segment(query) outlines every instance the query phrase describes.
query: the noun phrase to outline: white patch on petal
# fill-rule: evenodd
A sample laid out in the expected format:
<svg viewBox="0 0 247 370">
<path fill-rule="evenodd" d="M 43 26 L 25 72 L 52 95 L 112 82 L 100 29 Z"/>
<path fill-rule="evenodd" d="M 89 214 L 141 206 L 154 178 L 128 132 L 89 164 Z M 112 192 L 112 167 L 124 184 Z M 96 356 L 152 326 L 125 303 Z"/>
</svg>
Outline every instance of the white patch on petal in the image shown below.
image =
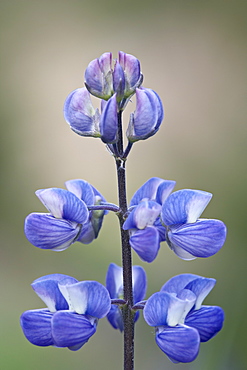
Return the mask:
<svg viewBox="0 0 247 370">
<path fill-rule="evenodd" d="M 36 191 L 36 194 L 41 201 L 49 211 L 55 218 L 63 218 L 63 214 L 64 200 L 62 197 L 60 197 L 58 193 L 52 189 L 46 189 L 44 190 L 40 190 Z"/>
<path fill-rule="evenodd" d="M 85 313 L 87 309 L 88 297 L 88 292 L 86 287 L 86 289 L 82 289 L 83 285 L 82 282 L 81 282 L 69 285 L 64 285 L 59 284 L 59 288 L 64 297 L 68 303 L 69 305 L 70 310 L 74 311 L 79 314 L 85 314 Z"/>
<path fill-rule="evenodd" d="M 120 269 L 114 269 L 114 279 L 115 283 L 116 293 L 120 293 L 120 295 L 123 291 L 123 274 L 122 276 L 123 271 L 122 268 Z M 118 298 L 122 298 L 124 297 L 119 297 L 118 295 Z"/>
<path fill-rule="evenodd" d="M 186 301 L 183 301 L 177 298 L 176 300 L 172 301 L 168 309 L 167 316 L 167 322 L 168 326 L 175 326 L 182 321 L 182 319 L 186 306 Z"/>
<path fill-rule="evenodd" d="M 56 312 L 56 308 L 55 307 L 56 303 L 54 299 L 53 299 L 49 296 L 43 296 L 42 294 L 42 296 L 36 292 L 36 293 L 43 301 L 46 305 L 50 312 Z"/>
<path fill-rule="evenodd" d="M 212 197 L 212 194 L 206 192 L 200 191 L 198 191 L 191 199 L 186 208 L 187 208 L 187 223 L 192 223 L 196 222 L 208 204 Z"/>
<path fill-rule="evenodd" d="M 58 282 L 58 287 L 62 295 L 63 295 L 69 306 L 69 310 L 73 311 L 73 307 L 72 307 L 68 291 L 67 290 L 67 285 L 63 285 L 59 283 Z"/>
<path fill-rule="evenodd" d="M 80 199 L 82 199 L 82 189 L 80 185 L 75 181 L 67 181 L 65 184 L 68 190 L 74 194 Z"/>
</svg>

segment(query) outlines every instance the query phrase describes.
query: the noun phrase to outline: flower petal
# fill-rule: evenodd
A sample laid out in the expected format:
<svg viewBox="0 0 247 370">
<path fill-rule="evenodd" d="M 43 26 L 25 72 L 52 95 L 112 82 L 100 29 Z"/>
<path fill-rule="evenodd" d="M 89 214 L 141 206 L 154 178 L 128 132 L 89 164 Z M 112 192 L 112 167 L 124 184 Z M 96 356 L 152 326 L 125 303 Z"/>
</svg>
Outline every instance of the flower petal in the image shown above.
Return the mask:
<svg viewBox="0 0 247 370">
<path fill-rule="evenodd" d="M 88 90 L 85 88 L 78 88 L 70 93 L 65 102 L 64 107 L 64 116 L 66 121 L 70 126 L 72 130 L 78 134 L 83 136 L 87 136 L 100 137 L 99 127 L 99 114 L 98 110 L 95 110 L 92 104 Z"/>
<path fill-rule="evenodd" d="M 65 310 L 69 308 L 67 301 L 65 300 L 58 287 L 58 282 L 64 281 L 62 282 L 69 284 L 75 283 L 78 281 L 74 278 L 66 275 L 60 274 L 53 274 L 47 275 L 42 277 L 35 280 L 31 285 L 35 292 L 43 301 L 51 312 L 54 312 L 58 310 Z"/>
<path fill-rule="evenodd" d="M 113 73 L 113 88 L 114 90 L 117 94 L 117 101 L 121 100 L 124 96 L 125 86 L 125 77 L 123 69 L 119 62 L 116 60 Z"/>
<path fill-rule="evenodd" d="M 41 309 L 39 310 L 32 310 L 24 312 L 21 316 L 20 321 L 21 326 L 24 334 L 29 341 L 33 344 L 39 346 L 46 346 L 55 345 L 52 337 L 51 328 L 51 322 L 53 314 L 49 310 L 45 309 Z"/>
<path fill-rule="evenodd" d="M 188 261 L 196 259 L 196 257 L 190 253 L 184 250 L 183 248 L 179 247 L 176 245 L 169 242 L 169 239 L 166 240 L 169 246 L 174 253 L 180 258 L 184 260 Z"/>
<path fill-rule="evenodd" d="M 93 190 L 96 202 L 96 204 L 100 204 L 101 200 L 103 202 L 106 202 L 106 200 L 102 194 L 92 185 L 91 186 Z M 104 215 L 105 214 L 106 214 L 110 211 L 105 211 Z"/>
<path fill-rule="evenodd" d="M 206 207 L 210 200 L 212 196 L 210 193 L 202 191 L 197 190 L 183 189 L 185 190 L 180 190 L 173 193 L 169 196 L 163 205 L 161 214 L 163 222 L 166 226 L 179 224 L 192 223 L 196 221 Z"/>
<path fill-rule="evenodd" d="M 185 363 L 193 361 L 197 356 L 199 351 L 200 339 L 199 333 L 196 329 L 186 326 L 179 325 L 175 327 L 170 327 L 158 328 L 159 330 L 156 336 L 156 342 L 160 349 L 168 356 L 171 361 L 176 362 L 181 362 Z"/>
<path fill-rule="evenodd" d="M 111 68 L 112 60 L 112 55 L 110 52 L 106 52 L 96 59 L 90 62 L 85 72 L 85 85 L 91 94 L 103 99 L 109 99 L 112 94 L 112 72 Z"/>
<path fill-rule="evenodd" d="M 54 314 L 52 321 L 52 333 L 56 347 L 73 347 L 79 345 L 78 349 L 89 340 L 92 335 L 96 332 L 97 321 L 91 318 L 84 315 L 79 315 L 76 313 L 69 311 L 59 311 Z"/>
<path fill-rule="evenodd" d="M 85 71 L 85 83 L 90 92 L 94 95 L 97 94 L 102 94 L 104 88 L 103 85 L 103 79 L 102 72 L 100 66 L 99 60 L 98 58 L 91 61 Z"/>
<path fill-rule="evenodd" d="M 167 180 L 163 180 L 158 187 L 155 201 L 162 205 L 168 197 L 174 188 L 176 184 L 176 182 L 175 181 Z"/>
<path fill-rule="evenodd" d="M 125 73 L 129 89 L 133 88 L 138 82 L 140 79 L 141 72 L 140 71 L 140 63 L 138 59 L 132 55 L 131 54 L 127 54 L 121 51 L 119 51 L 119 62 L 123 69 Z"/>
<path fill-rule="evenodd" d="M 100 128 L 101 138 L 104 143 L 115 143 L 117 140 L 118 123 L 117 106 L 116 94 L 114 94 L 107 102 L 101 115 L 100 122 Z"/>
<path fill-rule="evenodd" d="M 198 278 L 190 282 L 186 285 L 185 289 L 188 289 L 193 292 L 196 296 L 197 297 L 195 305 L 195 310 L 201 309 L 201 305 L 203 301 L 216 284 L 216 280 L 212 278 L 210 278 L 198 277 Z"/>
<path fill-rule="evenodd" d="M 160 218 L 157 218 L 154 223 L 153 226 L 155 226 L 159 233 L 160 242 L 165 241 L 166 241 L 166 229 L 162 224 Z"/>
<path fill-rule="evenodd" d="M 43 189 L 36 191 L 36 194 L 41 201 L 49 211 L 55 218 L 63 218 L 67 220 L 83 224 L 87 221 L 88 217 L 88 211 L 85 203 L 79 199 L 76 195 L 66 190 L 57 188 L 52 188 L 48 189 Z"/>
<path fill-rule="evenodd" d="M 156 177 L 152 177 L 154 178 L 151 178 L 147 181 L 136 191 L 131 200 L 130 203 L 129 207 L 131 207 L 139 204 L 143 199 L 154 200 L 155 200 L 157 192 L 157 190 L 159 186 L 164 180 L 161 180 L 163 179 Z"/>
<path fill-rule="evenodd" d="M 118 329 L 121 333 L 124 329 L 124 325 L 123 320 L 122 313 L 120 309 L 117 305 L 111 305 L 111 308 L 108 314 L 107 313 L 107 318 L 109 322 L 112 326 L 114 329 Z"/>
<path fill-rule="evenodd" d="M 111 263 L 108 268 L 106 279 L 106 287 L 109 292 L 111 299 L 123 298 L 123 269 L 115 264 Z M 144 299 L 146 292 L 147 280 L 145 270 L 140 266 L 132 266 L 132 272 L 133 298 L 134 304 Z"/>
<path fill-rule="evenodd" d="M 226 237 L 226 227 L 223 222 L 219 220 L 207 219 L 201 219 L 196 222 L 192 224 L 186 224 L 179 227 L 171 229 L 168 233 L 168 237 L 173 247 L 175 245 L 183 249 L 187 252 L 196 257 L 203 257 L 203 258 L 211 256 L 218 252 L 224 244 Z"/>
<path fill-rule="evenodd" d="M 110 298 L 114 299 L 119 298 L 123 295 L 123 278 L 122 273 L 123 275 L 123 269 L 115 264 L 111 263 L 108 268 L 106 276 L 106 287 L 109 292 L 110 296 Z"/>
<path fill-rule="evenodd" d="M 70 192 L 74 193 L 78 198 L 85 202 L 86 206 L 99 205 L 103 202 L 106 202 L 106 200 L 100 192 L 90 184 L 83 180 L 77 179 L 79 180 L 71 180 L 66 182 L 66 186 Z M 95 210 L 89 212 L 89 218 L 87 222 L 83 226 L 79 236 L 77 240 L 85 244 L 89 244 L 95 239 L 97 238 L 103 222 L 104 215 L 106 215 L 109 211 Z"/>
<path fill-rule="evenodd" d="M 198 330 L 200 336 L 201 342 L 207 341 L 217 334 L 222 328 L 224 320 L 224 311 L 220 307 L 214 306 L 202 306 L 199 310 L 193 311 L 188 315 L 185 321 L 185 324 Z"/>
<path fill-rule="evenodd" d="M 157 99 L 157 95 L 150 89 L 143 88 L 139 89 L 137 87 L 136 92 L 136 108 L 135 113 L 131 115 L 129 123 L 126 134 L 129 141 L 134 142 L 140 140 L 144 140 L 155 134 L 157 130 L 157 123 L 159 119 L 160 107 L 159 108 L 161 101 Z"/>
<path fill-rule="evenodd" d="M 181 275 L 177 275 L 168 280 L 162 287 L 160 291 L 171 293 L 175 293 L 177 295 L 181 290 L 185 288 L 187 284 L 201 276 L 190 274 L 179 274 Z"/>
<path fill-rule="evenodd" d="M 177 298 L 181 299 L 181 300 L 185 301 L 186 304 L 185 305 L 183 314 L 179 322 L 180 324 L 184 324 L 185 318 L 190 311 L 194 305 L 196 301 L 196 296 L 191 290 L 187 289 L 183 289 L 178 293 Z"/>
<path fill-rule="evenodd" d="M 153 326 L 162 326 L 164 325 L 175 326 L 179 323 L 181 318 L 183 314 L 186 303 L 185 301 L 181 300 L 174 296 L 168 293 L 164 292 L 157 292 L 152 295 L 147 301 L 144 307 L 143 312 L 144 318 L 148 325 Z"/>
<path fill-rule="evenodd" d="M 158 231 L 155 227 L 149 226 L 142 230 L 138 230 L 133 233 L 130 237 L 130 244 L 131 246 L 143 261 L 148 262 L 152 262 L 157 256 L 160 246 L 159 232 Z"/>
<path fill-rule="evenodd" d="M 67 248 L 74 242 L 75 242 L 80 231 L 81 226 L 73 222 L 67 221 L 63 219 L 57 219 L 49 214 L 37 213 L 33 213 L 26 217 L 24 229 L 26 236 L 30 243 L 39 248 L 44 249 L 52 249 L 57 251 L 61 251 Z"/>
<path fill-rule="evenodd" d="M 158 116 L 155 128 L 156 131 L 156 133 L 159 128 L 159 127 L 161 124 L 164 118 L 164 110 L 161 99 L 160 98 L 158 94 L 153 90 L 152 91 L 155 95 L 157 100 L 156 102 L 158 114 Z"/>
<path fill-rule="evenodd" d="M 140 301 L 141 301 L 145 298 L 147 286 L 147 279 L 145 271 L 141 266 L 133 266 L 132 271 L 133 282 L 132 280 L 133 288 L 133 298 L 134 304 L 135 304 Z"/>
<path fill-rule="evenodd" d="M 108 290 L 101 284 L 95 281 L 84 281 L 69 285 L 64 285 L 62 281 L 59 285 L 59 289 L 69 303 L 70 310 L 73 310 L 79 314 L 84 314 L 99 318 L 106 316 L 109 311 L 111 306 L 111 302 Z"/>
<path fill-rule="evenodd" d="M 94 229 L 90 220 L 89 222 L 87 222 L 82 226 L 81 231 L 78 237 L 77 241 L 78 241 L 84 244 L 88 244 L 92 242 L 96 237 Z"/>
<path fill-rule="evenodd" d="M 140 202 L 136 208 L 131 212 L 124 224 L 123 227 L 124 230 L 135 228 L 139 229 L 143 229 L 148 226 L 152 226 L 159 215 L 161 210 L 161 205 L 154 201 L 149 201 L 145 200 Z"/>
<path fill-rule="evenodd" d="M 94 192 L 92 187 L 87 181 L 79 179 L 74 179 L 76 180 L 70 180 L 65 183 L 66 186 L 69 191 L 70 192 L 76 195 L 80 200 L 84 201 L 87 206 L 94 205 Z"/>
</svg>

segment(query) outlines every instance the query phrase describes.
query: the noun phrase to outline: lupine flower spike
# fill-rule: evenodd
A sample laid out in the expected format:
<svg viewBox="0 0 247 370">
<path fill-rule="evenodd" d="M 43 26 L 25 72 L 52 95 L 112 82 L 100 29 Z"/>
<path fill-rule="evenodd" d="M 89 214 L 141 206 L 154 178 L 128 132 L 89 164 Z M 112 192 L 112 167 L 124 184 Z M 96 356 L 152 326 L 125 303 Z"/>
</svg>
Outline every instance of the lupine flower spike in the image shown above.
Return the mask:
<svg viewBox="0 0 247 370">
<path fill-rule="evenodd" d="M 136 191 L 127 208 L 126 183 L 126 162 L 133 145 L 140 140 L 146 140 L 158 132 L 164 117 L 164 109 L 160 97 L 154 90 L 142 86 L 143 79 L 140 62 L 135 56 L 120 51 L 114 61 L 111 52 L 106 52 L 89 63 L 84 74 L 85 86 L 76 89 L 69 94 L 64 105 L 64 116 L 71 129 L 80 136 L 98 138 L 103 142 L 115 161 L 117 171 L 118 191 L 118 205 L 108 203 L 98 190 L 86 181 L 78 179 L 66 181 L 66 189 L 54 188 L 36 190 L 36 195 L 47 209 L 47 213 L 31 213 L 26 217 L 24 229 L 28 242 L 41 249 L 63 251 L 77 241 L 87 245 L 98 237 L 105 216 L 110 210 L 118 216 L 121 231 L 122 267 L 110 263 L 106 276 L 106 287 L 95 281 L 79 281 L 67 275 L 53 274 L 36 279 L 32 284 L 34 291 L 43 301 L 48 308 L 29 310 L 23 313 L 20 321 L 23 332 L 30 343 L 39 346 L 66 347 L 73 351 L 80 349 L 96 331 L 99 319 L 106 317 L 113 328 L 123 332 L 124 342 L 124 369 L 134 369 L 134 326 L 139 317 L 139 310 L 143 310 L 143 316 L 148 325 L 155 328 L 155 339 L 158 346 L 168 357 L 174 363 L 180 362 L 185 363 L 195 360 L 199 353 L 200 343 L 210 340 L 221 330 L 224 320 L 224 312 L 220 307 L 202 305 L 204 299 L 215 285 L 215 279 L 189 274 L 182 274 L 172 278 L 146 300 L 147 278 L 144 269 L 140 266 L 132 266 L 131 249 L 144 261 L 150 263 L 157 259 L 161 242 L 166 242 L 172 251 L 181 259 L 191 260 L 197 257 L 205 258 L 213 255 L 219 251 L 225 242 L 227 229 L 221 220 L 199 218 L 212 198 L 212 193 L 198 190 L 184 189 L 173 192 L 176 182 L 153 176 Z M 128 103 L 132 108 L 125 137 L 123 127 L 123 115 Z M 99 99 L 98 109 L 93 107 L 91 95 Z"/>
</svg>

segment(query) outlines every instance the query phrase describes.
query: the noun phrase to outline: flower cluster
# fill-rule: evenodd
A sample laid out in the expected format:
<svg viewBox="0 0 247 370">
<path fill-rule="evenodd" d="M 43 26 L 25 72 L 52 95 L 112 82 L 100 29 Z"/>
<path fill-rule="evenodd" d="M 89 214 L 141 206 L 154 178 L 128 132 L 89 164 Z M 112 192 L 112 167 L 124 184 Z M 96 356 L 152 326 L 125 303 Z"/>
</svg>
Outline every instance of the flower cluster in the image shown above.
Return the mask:
<svg viewBox="0 0 247 370">
<path fill-rule="evenodd" d="M 55 274 L 45 276 L 33 281 L 32 287 L 36 293 L 46 304 L 47 308 L 30 310 L 23 313 L 21 317 L 21 326 L 25 336 L 33 345 L 44 346 L 66 347 L 72 350 L 79 350 L 96 331 L 98 320 L 106 316 L 112 328 L 124 333 L 130 348 L 124 353 L 128 357 L 128 369 L 133 368 L 134 325 L 140 316 L 139 310 L 143 310 L 143 315 L 147 324 L 155 328 L 155 339 L 158 346 L 172 362 L 191 362 L 197 357 L 201 342 L 207 341 L 216 335 L 222 328 L 224 319 L 224 311 L 218 306 L 203 306 L 202 302 L 217 282 L 213 279 L 191 274 L 183 274 L 173 277 L 158 291 L 145 300 L 148 279 L 142 266 L 131 266 L 131 247 L 143 261 L 150 263 L 156 259 L 160 248 L 160 243 L 165 241 L 173 252 L 183 260 L 191 260 L 198 257 L 205 258 L 216 254 L 225 242 L 227 229 L 221 220 L 199 218 L 212 198 L 212 193 L 200 190 L 186 189 L 174 191 L 176 182 L 155 177 L 151 178 L 136 191 L 127 207 L 125 175 L 125 163 L 135 141 L 148 139 L 158 131 L 164 117 L 164 109 L 160 98 L 156 92 L 142 86 L 143 79 L 139 60 L 132 55 L 120 51 L 117 59 L 113 62 L 111 53 L 107 52 L 90 62 L 85 72 L 85 87 L 79 88 L 70 93 L 65 102 L 63 115 L 73 131 L 82 136 L 101 138 L 116 161 L 118 182 L 119 206 L 108 202 L 99 191 L 86 181 L 77 179 L 66 182 L 66 189 L 50 188 L 36 191 L 36 195 L 47 209 L 49 213 L 32 213 L 26 217 L 24 229 L 27 239 L 37 248 L 63 251 L 77 241 L 87 245 L 98 237 L 105 214 L 112 210 L 118 217 L 121 230 L 123 268 L 112 263 L 108 267 L 105 286 L 95 281 L 79 281 L 67 275 Z M 126 133 L 128 145 L 123 149 L 122 114 L 134 94 L 136 98 L 135 111 L 131 113 Z M 90 95 L 100 98 L 100 110 L 93 107 Z"/>
<path fill-rule="evenodd" d="M 104 53 L 101 57 L 90 62 L 85 73 L 85 87 L 79 88 L 71 92 L 65 101 L 64 110 L 64 116 L 73 131 L 82 136 L 100 137 L 103 142 L 107 144 L 115 144 L 118 140 L 118 133 L 119 125 L 118 112 L 124 110 L 132 95 L 136 94 L 136 111 L 130 115 L 129 125 L 126 132 L 129 142 L 133 142 L 146 139 L 157 132 L 163 119 L 164 114 L 161 100 L 156 92 L 147 88 L 141 87 L 143 78 L 140 69 L 140 63 L 138 59 L 129 54 L 119 52 L 119 56 L 112 67 L 112 53 Z M 101 112 L 93 107 L 90 95 L 91 94 L 101 99 Z"/>
</svg>

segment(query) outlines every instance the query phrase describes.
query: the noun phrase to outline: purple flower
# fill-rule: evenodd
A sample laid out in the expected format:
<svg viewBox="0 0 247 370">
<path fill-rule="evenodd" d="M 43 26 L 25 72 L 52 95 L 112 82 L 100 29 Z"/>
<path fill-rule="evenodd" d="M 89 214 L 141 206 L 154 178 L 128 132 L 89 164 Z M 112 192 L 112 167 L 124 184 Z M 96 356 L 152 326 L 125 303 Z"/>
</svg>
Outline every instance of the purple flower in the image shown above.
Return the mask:
<svg viewBox="0 0 247 370">
<path fill-rule="evenodd" d="M 87 244 L 92 242 L 97 237 L 102 224 L 103 218 L 105 211 L 88 211 L 88 206 L 98 204 L 105 200 L 101 194 L 92 186 L 84 180 L 73 180 L 66 182 L 67 190 L 54 188 L 39 190 L 35 193 L 50 213 L 32 213 L 26 217 L 24 229 L 27 239 L 35 246 L 44 249 L 51 249 L 57 251 L 61 251 L 66 249 L 73 243 L 77 241 Z"/>
<path fill-rule="evenodd" d="M 79 282 L 75 279 L 69 276 L 58 274 L 54 274 L 39 278 L 32 283 L 33 288 L 40 298 L 44 301 L 48 308 L 44 309 L 30 310 L 23 313 L 20 319 L 20 323 L 24 334 L 31 343 L 38 346 L 46 346 L 67 347 L 71 350 L 78 350 L 85 344 L 96 331 L 98 319 L 105 317 L 110 309 L 110 298 L 107 289 L 102 285 L 95 281 L 85 281 Z"/>
<path fill-rule="evenodd" d="M 172 191 L 175 185 L 175 181 L 169 181 L 154 177 L 150 179 L 139 188 L 132 198 L 129 205 L 130 213 L 123 226 L 123 230 L 130 230 L 130 243 L 132 248 L 134 249 L 141 259 L 147 262 L 152 262 L 157 256 L 160 246 L 160 242 L 165 240 L 165 229 L 161 224 L 159 218 L 162 204 Z"/>
<path fill-rule="evenodd" d="M 106 288 L 108 289 L 111 299 L 123 299 L 123 269 L 112 262 L 109 266 L 106 277 Z M 132 266 L 132 273 L 133 279 L 132 283 L 133 287 L 133 300 L 134 304 L 144 299 L 146 292 L 147 283 L 146 274 L 144 270 L 141 266 Z M 118 329 L 122 332 L 124 330 L 124 326 L 123 321 L 121 309 L 119 306 L 112 304 L 109 312 L 107 315 L 108 320 L 113 327 L 113 328 Z M 136 312 L 134 320 L 137 321 L 139 317 L 139 312 Z"/>
<path fill-rule="evenodd" d="M 136 89 L 136 109 L 133 115 L 131 113 L 129 125 L 127 131 L 127 137 L 130 142 L 134 142 L 140 140 L 144 140 L 152 136 L 157 132 L 164 117 L 164 113 L 162 103 L 157 93 L 150 89 L 145 88 Z"/>
<path fill-rule="evenodd" d="M 199 219 L 201 214 L 211 199 L 212 194 L 204 191 L 185 189 L 174 192 L 170 195 L 163 204 L 161 214 L 162 223 L 166 229 L 166 240 L 170 248 L 182 259 L 189 260 L 199 257 L 208 257 L 213 255 L 218 252 L 225 242 L 227 230 L 223 222 L 219 220 L 209 219 Z"/>
<path fill-rule="evenodd" d="M 105 104 L 101 104 L 102 112 L 101 116 L 97 108 L 96 111 L 91 103 L 90 94 L 86 88 L 79 88 L 70 93 L 65 102 L 64 107 L 64 116 L 66 121 L 70 126 L 73 131 L 82 136 L 87 136 L 101 138 L 104 143 L 115 143 L 117 139 L 118 122 L 116 94 L 111 97 Z"/>
<path fill-rule="evenodd" d="M 79 88 L 71 92 L 67 98 L 64 105 L 64 117 L 66 121 L 70 126 L 73 131 L 82 136 L 100 137 L 101 136 L 99 128 L 100 116 L 98 109 L 95 110 L 92 104 L 90 96 L 89 91 L 85 88 Z"/>
<path fill-rule="evenodd" d="M 200 343 L 209 340 L 219 332 L 223 326 L 224 316 L 224 312 L 220 307 L 212 306 L 201 306 L 202 302 L 214 286 L 216 282 L 214 279 L 206 278 L 191 274 L 183 274 L 171 278 L 161 289 L 161 291 L 154 294 L 148 299 L 143 310 L 144 318 L 148 325 L 156 327 L 156 343 L 160 348 L 169 358 L 172 362 L 191 362 L 197 357 L 199 350 Z"/>
</svg>

